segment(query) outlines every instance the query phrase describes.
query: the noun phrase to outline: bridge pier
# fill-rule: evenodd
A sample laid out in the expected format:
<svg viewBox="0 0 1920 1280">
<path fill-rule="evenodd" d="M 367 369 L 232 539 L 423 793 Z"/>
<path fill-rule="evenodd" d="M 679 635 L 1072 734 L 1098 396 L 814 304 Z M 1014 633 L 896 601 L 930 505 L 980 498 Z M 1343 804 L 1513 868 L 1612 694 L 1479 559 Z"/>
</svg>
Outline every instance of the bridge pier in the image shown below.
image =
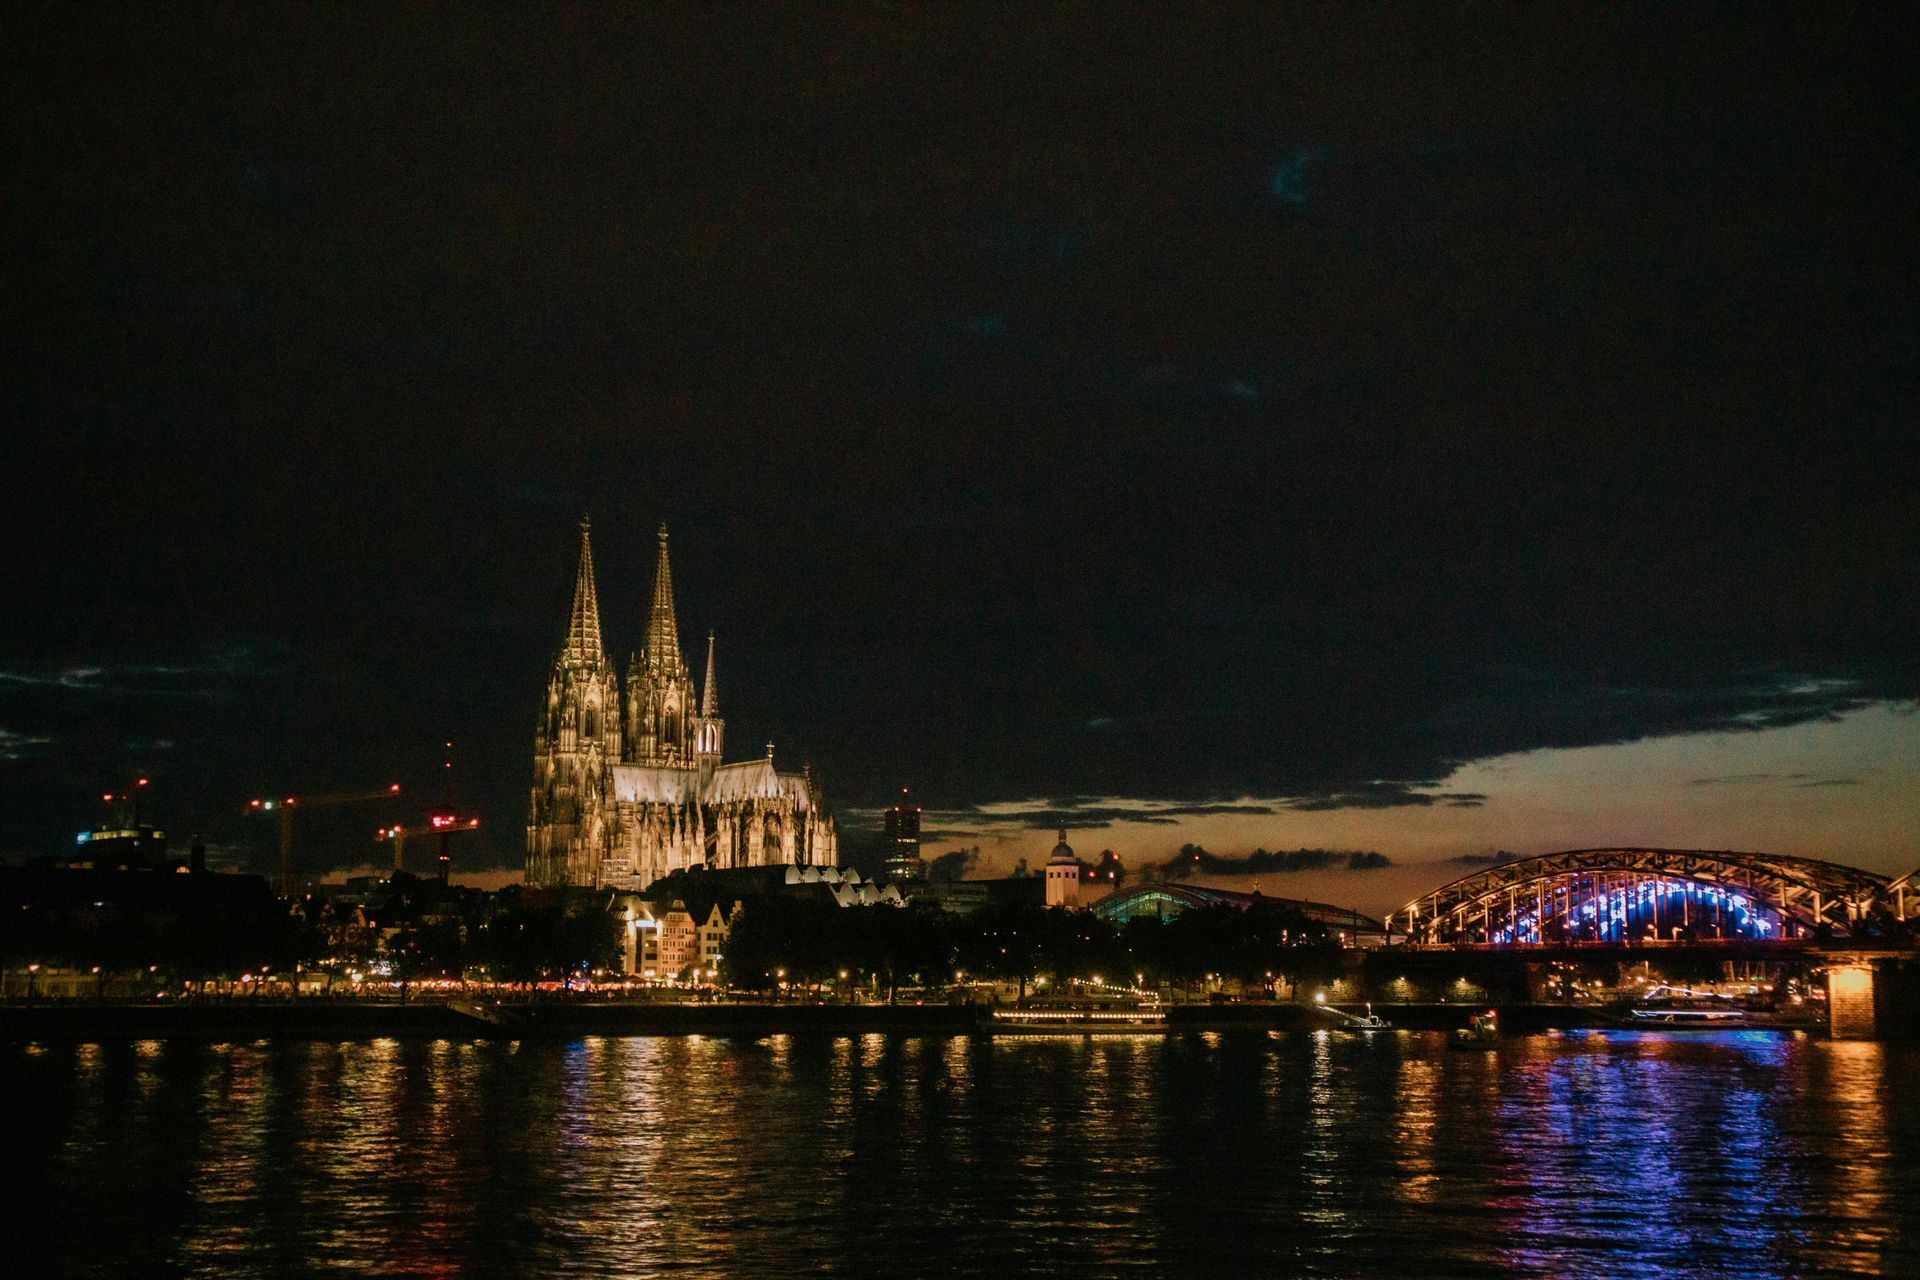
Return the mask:
<svg viewBox="0 0 1920 1280">
<path fill-rule="evenodd" d="M 1835 1039 L 1877 1039 L 1879 1031 L 1876 1014 L 1876 977 L 1873 965 L 1867 960 L 1837 961 L 1828 970 L 1828 1003 L 1830 1036 Z"/>
</svg>

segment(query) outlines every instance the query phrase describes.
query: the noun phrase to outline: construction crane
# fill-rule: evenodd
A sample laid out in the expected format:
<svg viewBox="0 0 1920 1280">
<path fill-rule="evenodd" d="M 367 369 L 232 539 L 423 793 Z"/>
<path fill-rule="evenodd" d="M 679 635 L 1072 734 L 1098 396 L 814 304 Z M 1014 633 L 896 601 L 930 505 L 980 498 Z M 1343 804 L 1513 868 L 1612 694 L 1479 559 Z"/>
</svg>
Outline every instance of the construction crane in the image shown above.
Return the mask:
<svg viewBox="0 0 1920 1280">
<path fill-rule="evenodd" d="M 380 829 L 375 834 L 375 842 L 390 842 L 393 846 L 393 870 L 396 874 L 404 869 L 404 849 L 410 835 L 435 834 L 439 835 L 438 877 L 441 884 L 447 883 L 450 870 L 450 841 L 453 835 L 476 829 L 479 825 L 479 817 L 463 817 L 447 805 L 435 810 L 424 823 L 410 827 L 398 824 Z"/>
<path fill-rule="evenodd" d="M 293 816 L 296 809 L 306 810 L 390 798 L 401 791 L 400 783 L 394 783 L 383 789 L 339 793 L 315 796 L 287 796 L 276 799 L 253 799 L 249 805 L 249 812 L 277 812 L 279 816 L 279 876 L 281 893 L 290 900 L 296 896 L 298 887 L 293 858 Z"/>
<path fill-rule="evenodd" d="M 392 841 L 394 848 L 393 870 L 397 873 L 403 869 L 405 840 L 415 831 L 434 834 L 439 836 L 438 881 L 443 886 L 448 883 L 450 871 L 450 840 L 456 834 L 477 829 L 480 819 L 461 815 L 451 801 L 452 741 L 446 741 L 443 768 L 443 791 L 441 803 L 430 814 L 425 823 L 412 829 L 399 825 L 383 828 L 375 834 L 376 841 Z"/>
</svg>

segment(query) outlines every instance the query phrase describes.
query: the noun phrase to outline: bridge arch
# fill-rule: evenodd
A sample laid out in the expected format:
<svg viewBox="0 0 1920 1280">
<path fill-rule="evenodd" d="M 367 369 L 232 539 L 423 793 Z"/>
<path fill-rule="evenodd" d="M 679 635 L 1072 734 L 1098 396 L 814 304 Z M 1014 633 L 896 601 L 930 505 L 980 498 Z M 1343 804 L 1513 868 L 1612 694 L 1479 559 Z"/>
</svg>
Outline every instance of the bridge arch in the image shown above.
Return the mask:
<svg viewBox="0 0 1920 1280">
<path fill-rule="evenodd" d="M 1503 862 L 1469 873 L 1406 905 L 1388 923 L 1417 943 L 1522 944 L 1565 940 L 1634 941 L 1693 937 L 1794 938 L 1822 933 L 1851 934 L 1889 900 L 1886 876 L 1817 859 L 1726 851 L 1610 848 L 1565 851 Z"/>
</svg>

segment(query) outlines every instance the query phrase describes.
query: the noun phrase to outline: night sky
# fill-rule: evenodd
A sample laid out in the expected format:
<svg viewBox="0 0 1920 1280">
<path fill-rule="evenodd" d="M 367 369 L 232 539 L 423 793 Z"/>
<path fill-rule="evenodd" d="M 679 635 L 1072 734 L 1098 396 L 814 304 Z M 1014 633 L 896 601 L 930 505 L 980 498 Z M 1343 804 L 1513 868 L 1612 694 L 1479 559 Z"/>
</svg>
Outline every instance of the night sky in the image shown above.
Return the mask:
<svg viewBox="0 0 1920 1280">
<path fill-rule="evenodd" d="M 1297 881 L 1366 904 L 1449 877 L 1444 860 L 1629 840 L 1816 853 L 1899 873 L 1920 857 L 1920 592 L 1920 236 L 1915 51 L 1905 11 L 1825 6 L 1607 9 L 1121 9 L 414 8 L 10 10 L 0 22 L 5 103 L 6 625 L 0 635 L 0 856 L 57 851 L 97 817 L 99 792 L 150 771 L 153 816 L 238 858 L 270 841 L 241 815 L 249 796 L 406 782 L 410 801 L 316 821 L 309 856 L 337 867 L 376 858 L 372 828 L 437 800 L 440 741 L 454 740 L 456 797 L 484 815 L 467 866 L 519 866 L 537 706 L 566 620 L 580 516 L 592 513 L 604 628 L 623 668 L 644 627 L 656 524 L 671 523 L 682 636 L 716 630 L 730 753 L 812 763 L 847 829 L 911 784 L 942 847 L 982 843 L 986 868 L 1045 852 L 1057 821 L 1141 864 L 1179 847 L 1378 849 L 1398 867 Z"/>
</svg>

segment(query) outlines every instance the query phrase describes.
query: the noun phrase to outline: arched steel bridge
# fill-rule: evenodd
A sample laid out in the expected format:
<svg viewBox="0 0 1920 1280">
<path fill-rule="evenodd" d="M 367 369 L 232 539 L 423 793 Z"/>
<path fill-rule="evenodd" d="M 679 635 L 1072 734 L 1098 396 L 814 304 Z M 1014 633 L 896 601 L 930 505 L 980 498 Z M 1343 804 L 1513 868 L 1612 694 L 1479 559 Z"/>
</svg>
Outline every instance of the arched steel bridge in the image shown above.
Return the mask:
<svg viewBox="0 0 1920 1280">
<path fill-rule="evenodd" d="M 1920 914 L 1920 889 L 1911 873 L 1894 881 L 1875 873 L 1815 859 L 1724 851 L 1614 848 L 1575 850 L 1513 860 L 1470 873 L 1409 904 L 1388 918 L 1388 925 L 1414 943 L 1506 945 L 1570 941 L 1628 942 L 1712 938 L 1780 939 L 1857 935 L 1872 921 L 1907 921 L 1909 901 Z"/>
</svg>

